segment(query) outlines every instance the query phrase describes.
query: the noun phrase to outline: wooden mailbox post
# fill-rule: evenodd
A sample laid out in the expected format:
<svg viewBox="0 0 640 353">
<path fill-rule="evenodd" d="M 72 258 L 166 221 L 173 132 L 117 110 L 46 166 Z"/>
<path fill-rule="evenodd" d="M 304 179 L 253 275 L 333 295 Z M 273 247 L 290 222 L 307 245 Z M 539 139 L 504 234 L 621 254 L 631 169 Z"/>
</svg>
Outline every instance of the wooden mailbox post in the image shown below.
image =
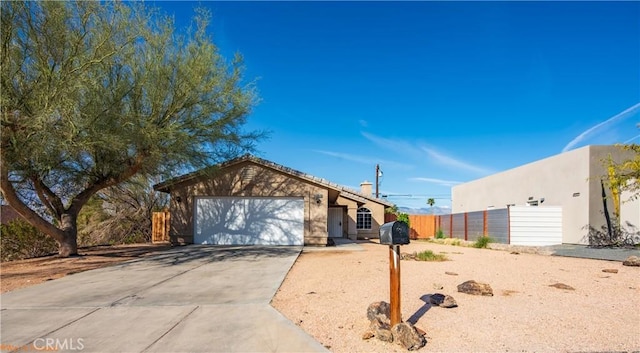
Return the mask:
<svg viewBox="0 0 640 353">
<path fill-rule="evenodd" d="M 400 245 L 389 245 L 390 265 L 390 323 L 391 327 L 398 323 L 402 322 L 401 315 L 401 283 L 400 260 Z"/>
<path fill-rule="evenodd" d="M 380 228 L 380 243 L 389 245 L 390 277 L 390 323 L 391 327 L 398 323 L 402 322 L 401 315 L 401 282 L 400 259 L 400 245 L 409 244 L 409 232 L 408 225 L 403 222 L 395 221 L 383 224 Z"/>
</svg>

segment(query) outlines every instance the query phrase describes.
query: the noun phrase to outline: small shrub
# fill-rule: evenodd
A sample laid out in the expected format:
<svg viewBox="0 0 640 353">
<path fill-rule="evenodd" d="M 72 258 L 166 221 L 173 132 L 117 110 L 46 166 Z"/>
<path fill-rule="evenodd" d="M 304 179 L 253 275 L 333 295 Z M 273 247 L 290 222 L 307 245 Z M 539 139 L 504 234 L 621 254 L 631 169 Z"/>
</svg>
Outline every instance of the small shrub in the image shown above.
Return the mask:
<svg viewBox="0 0 640 353">
<path fill-rule="evenodd" d="M 58 249 L 57 242 L 50 237 L 39 231 L 33 226 L 24 220 L 17 219 L 6 224 L 0 226 L 0 248 L 1 261 L 8 261 L 24 259 L 42 256 L 56 253 Z"/>
<path fill-rule="evenodd" d="M 445 234 L 444 233 L 441 229 L 438 229 L 435 235 L 435 238 L 438 239 L 442 239 L 446 238 Z"/>
<path fill-rule="evenodd" d="M 459 239 L 455 239 L 451 241 L 451 245 L 456 246 L 460 246 L 461 244 L 461 240 Z"/>
<path fill-rule="evenodd" d="M 473 247 L 478 248 L 487 248 L 489 243 L 491 243 L 495 241 L 491 238 L 487 236 L 482 236 L 477 239 L 475 243 L 473 243 Z"/>
<path fill-rule="evenodd" d="M 405 222 L 410 229 L 410 224 L 409 215 L 406 213 L 398 212 L 397 214 L 396 212 L 397 220 L 398 221 Z"/>
<path fill-rule="evenodd" d="M 430 250 L 426 250 L 416 254 L 416 260 L 425 261 L 447 261 L 448 259 L 445 255 L 441 254 L 436 254 L 432 251 Z"/>
</svg>

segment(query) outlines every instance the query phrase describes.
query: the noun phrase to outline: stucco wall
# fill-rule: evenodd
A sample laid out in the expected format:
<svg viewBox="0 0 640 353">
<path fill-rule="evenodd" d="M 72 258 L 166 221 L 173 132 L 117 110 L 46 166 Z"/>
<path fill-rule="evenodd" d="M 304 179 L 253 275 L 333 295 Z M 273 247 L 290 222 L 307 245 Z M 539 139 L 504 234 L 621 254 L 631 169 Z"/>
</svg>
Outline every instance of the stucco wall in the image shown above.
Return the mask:
<svg viewBox="0 0 640 353">
<path fill-rule="evenodd" d="M 368 208 L 371 212 L 372 218 L 372 224 L 370 230 L 362 229 L 357 230 L 357 239 L 363 239 L 367 238 L 370 239 L 379 239 L 379 229 L 382 224 L 384 224 L 384 206 L 372 202 L 368 202 L 361 206 L 360 207 Z"/>
<path fill-rule="evenodd" d="M 372 202 L 368 202 L 359 206 L 357 202 L 343 197 L 339 197 L 336 201 L 336 205 L 345 206 L 346 210 L 345 221 L 347 225 L 347 232 L 348 238 L 352 240 L 368 238 L 371 239 L 375 239 L 379 238 L 379 228 L 384 222 L 384 213 L 385 207 L 384 205 Z M 370 230 L 357 230 L 357 208 L 364 207 L 370 209 L 372 216 L 372 226 Z"/>
<path fill-rule="evenodd" d="M 620 211 L 623 222 L 621 224 L 624 229 L 628 232 L 632 233 L 636 233 L 640 231 L 640 198 L 634 199 L 631 192 L 623 192 L 621 196 L 621 207 Z"/>
<path fill-rule="evenodd" d="M 607 173 L 602 161 L 610 155 L 617 160 L 630 156 L 614 146 L 587 146 L 467 183 L 452 187 L 452 213 L 484 210 L 488 208 L 502 208 L 508 205 L 526 205 L 528 200 L 545 200 L 540 205 L 561 206 L 563 210 L 563 243 L 588 244 L 588 227 L 600 228 L 605 223 L 604 210 L 604 201 L 608 206 L 608 210 L 613 211 L 613 204 L 610 197 L 610 191 L 604 188 L 606 196 L 603 203 L 601 179 Z"/>
<path fill-rule="evenodd" d="M 195 196 L 227 196 L 296 197 L 302 197 L 304 201 L 304 240 L 306 245 L 327 244 L 327 207 L 328 193 L 327 189 L 310 184 L 302 180 L 278 171 L 248 162 L 244 162 L 196 180 L 191 180 L 171 187 L 171 197 L 170 210 L 172 215 L 171 222 L 170 237 L 173 242 L 186 243 L 193 243 L 193 221 Z M 318 204 L 313 196 L 317 194 L 323 195 Z"/>
</svg>

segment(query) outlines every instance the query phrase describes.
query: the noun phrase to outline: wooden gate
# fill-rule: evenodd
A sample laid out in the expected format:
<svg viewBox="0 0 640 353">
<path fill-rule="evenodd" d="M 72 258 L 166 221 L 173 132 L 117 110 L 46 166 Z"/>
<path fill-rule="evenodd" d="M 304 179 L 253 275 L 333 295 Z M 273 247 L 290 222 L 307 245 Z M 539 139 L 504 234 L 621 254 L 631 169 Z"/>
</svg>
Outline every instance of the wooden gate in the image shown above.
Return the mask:
<svg viewBox="0 0 640 353">
<path fill-rule="evenodd" d="M 170 241 L 169 235 L 170 219 L 170 213 L 167 211 L 163 212 L 153 212 L 152 217 L 152 243 L 165 243 Z"/>
</svg>

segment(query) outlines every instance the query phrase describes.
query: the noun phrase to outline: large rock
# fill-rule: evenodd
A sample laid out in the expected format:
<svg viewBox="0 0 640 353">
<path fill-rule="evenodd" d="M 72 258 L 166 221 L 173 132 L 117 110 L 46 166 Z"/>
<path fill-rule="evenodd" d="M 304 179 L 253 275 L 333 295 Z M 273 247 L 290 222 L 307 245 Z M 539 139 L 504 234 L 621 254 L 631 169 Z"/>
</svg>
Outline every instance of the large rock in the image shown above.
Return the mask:
<svg viewBox="0 0 640 353">
<path fill-rule="evenodd" d="M 378 319 L 385 323 L 390 324 L 390 304 L 383 301 L 374 302 L 369 305 L 367 309 L 367 318 L 371 321 Z"/>
<path fill-rule="evenodd" d="M 429 296 L 429 300 L 432 305 L 447 308 L 453 308 L 458 306 L 454 298 L 449 295 L 444 295 L 440 293 L 436 293 Z"/>
<path fill-rule="evenodd" d="M 626 266 L 640 266 L 640 257 L 634 256 L 630 256 L 625 260 L 623 261 L 623 265 Z"/>
<path fill-rule="evenodd" d="M 395 325 L 390 329 L 393 335 L 393 341 L 410 351 L 419 349 L 425 346 L 426 340 L 423 335 L 421 335 L 411 323 L 402 322 Z"/>
<path fill-rule="evenodd" d="M 458 292 L 474 295 L 493 296 L 493 291 L 489 284 L 477 282 L 473 280 L 469 280 L 457 286 Z"/>
<path fill-rule="evenodd" d="M 369 330 L 373 335 L 375 337 L 382 341 L 389 342 L 394 342 L 394 337 L 392 333 L 391 328 L 389 324 L 377 318 L 373 320 L 372 319 L 370 325 Z"/>
</svg>

